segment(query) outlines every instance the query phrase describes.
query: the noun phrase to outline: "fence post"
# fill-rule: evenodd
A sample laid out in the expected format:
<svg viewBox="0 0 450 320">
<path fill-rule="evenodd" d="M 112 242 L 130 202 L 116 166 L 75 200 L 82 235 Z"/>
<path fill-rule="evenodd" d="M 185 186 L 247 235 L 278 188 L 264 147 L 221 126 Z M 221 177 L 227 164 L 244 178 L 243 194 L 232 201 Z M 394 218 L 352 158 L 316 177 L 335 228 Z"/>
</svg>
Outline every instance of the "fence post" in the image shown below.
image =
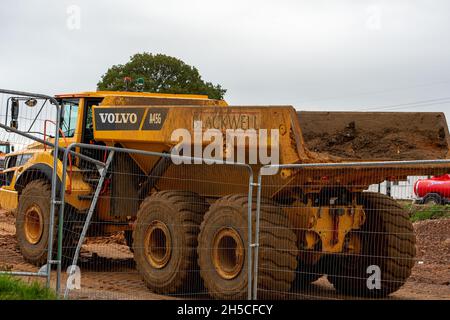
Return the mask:
<svg viewBox="0 0 450 320">
<path fill-rule="evenodd" d="M 62 109 L 60 105 L 56 103 L 57 107 L 57 112 L 55 130 L 55 140 L 53 152 L 54 152 L 53 159 L 53 165 L 51 187 L 51 196 L 50 217 L 49 236 L 48 245 L 47 268 L 47 288 L 51 287 L 50 286 L 51 276 L 51 265 L 53 261 L 52 255 L 53 253 L 53 235 L 55 215 L 55 206 L 61 203 L 56 200 L 57 194 L 56 190 L 57 182 L 57 171 L 58 165 L 59 141 L 59 137 L 60 121 Z M 59 264 L 61 263 L 59 260 Z"/>
<path fill-rule="evenodd" d="M 249 177 L 248 200 L 248 250 L 248 278 L 247 295 L 247 299 L 250 300 L 252 299 L 252 279 L 253 281 L 252 272 L 252 260 L 253 256 L 252 251 L 253 246 L 252 239 L 252 218 L 253 186 L 254 186 L 253 179 L 253 172 L 250 167 L 249 173 Z"/>
<path fill-rule="evenodd" d="M 260 220 L 261 198 L 261 192 L 262 184 L 261 167 L 258 174 L 257 191 L 256 206 L 255 237 L 255 241 L 254 245 L 255 249 L 254 255 L 253 274 L 254 279 L 253 286 L 253 300 L 257 300 L 258 266 L 259 243 L 259 236 Z"/>
</svg>

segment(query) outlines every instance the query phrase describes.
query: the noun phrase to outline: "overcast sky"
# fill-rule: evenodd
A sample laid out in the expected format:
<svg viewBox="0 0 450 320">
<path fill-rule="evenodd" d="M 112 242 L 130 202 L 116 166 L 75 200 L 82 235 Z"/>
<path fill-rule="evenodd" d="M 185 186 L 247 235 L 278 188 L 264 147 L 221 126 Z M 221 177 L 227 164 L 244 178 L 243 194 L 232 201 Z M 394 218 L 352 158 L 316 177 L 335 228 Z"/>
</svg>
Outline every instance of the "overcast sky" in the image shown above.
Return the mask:
<svg viewBox="0 0 450 320">
<path fill-rule="evenodd" d="M 16 89 L 52 94 L 65 92 L 94 90 L 102 74 L 113 64 L 126 63 L 132 54 L 139 52 L 163 53 L 177 57 L 198 68 L 205 80 L 220 84 L 227 89 L 226 100 L 231 104 L 290 104 L 300 109 L 337 110 L 445 111 L 450 120 L 450 1 L 429 0 L 347 1 L 251 0 L 107 1 L 52 1 L 46 0 L 34 1 L 2 0 L 0 14 L 0 88 Z"/>
</svg>

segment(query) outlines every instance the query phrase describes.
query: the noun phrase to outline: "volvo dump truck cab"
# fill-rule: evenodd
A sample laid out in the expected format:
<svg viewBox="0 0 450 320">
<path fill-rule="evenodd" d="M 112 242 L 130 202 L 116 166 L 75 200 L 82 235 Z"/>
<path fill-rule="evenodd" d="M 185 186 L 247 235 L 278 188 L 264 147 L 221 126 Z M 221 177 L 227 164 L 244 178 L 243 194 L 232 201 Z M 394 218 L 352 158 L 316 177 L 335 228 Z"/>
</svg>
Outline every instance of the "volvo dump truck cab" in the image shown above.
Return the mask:
<svg viewBox="0 0 450 320">
<path fill-rule="evenodd" d="M 60 146 L 78 142 L 166 153 L 178 146 L 181 138 L 172 134 L 180 128 L 193 135 L 210 129 L 224 137 L 231 130 L 256 132 L 260 138 L 253 142 L 260 146 L 275 148 L 279 164 L 295 164 L 387 160 L 447 159 L 449 155 L 449 137 L 447 124 L 443 113 L 374 113 L 298 112 L 291 106 L 228 106 L 225 101 L 209 99 L 205 96 L 117 92 L 92 92 L 57 96 L 63 107 L 62 112 Z M 369 296 L 385 296 L 397 290 L 409 278 L 415 255 L 415 238 L 407 212 L 391 198 L 380 194 L 365 192 L 370 185 L 389 180 L 401 180 L 410 175 L 442 174 L 449 169 L 444 166 L 406 165 L 385 166 L 382 171 L 372 167 L 363 172 L 358 168 L 321 167 L 304 170 L 285 168 L 265 177 L 268 186 L 277 186 L 261 200 L 260 246 L 279 250 L 260 250 L 259 261 L 258 287 L 270 297 L 275 293 L 289 292 L 295 283 L 307 285 L 325 273 L 339 292 Z M 137 268 L 147 286 L 156 293 L 173 294 L 182 291 L 200 275 L 205 287 L 214 298 L 246 298 L 247 270 L 247 186 L 242 183 L 242 168 L 228 168 L 226 177 L 216 164 L 183 165 L 183 180 L 178 175 L 177 165 L 170 158 L 138 156 L 132 153 L 117 153 L 114 157 L 107 187 L 97 204 L 94 217 L 100 227 L 90 231 L 92 235 L 104 235 L 116 231 L 124 231 L 128 243 L 133 250 Z M 16 211 L 16 229 L 20 250 L 27 261 L 40 265 L 45 264 L 48 234 L 50 181 L 53 164 L 52 149 L 36 142 L 28 148 L 8 155 L 3 174 L 7 183 L 0 190 L 1 206 Z M 73 160 L 69 168 L 65 199 L 68 212 L 63 256 L 72 257 L 80 224 L 90 205 L 99 174 L 85 162 Z M 372 290 L 366 286 L 367 268 L 370 264 L 379 266 L 385 279 L 378 290 Z M 98 160 L 106 160 L 105 152 L 94 153 L 87 149 L 77 151 Z M 186 150 L 205 149 L 208 141 L 192 141 Z M 243 147 L 248 155 L 252 143 L 247 139 L 238 140 L 234 148 Z M 196 183 L 186 184 L 200 176 L 223 183 L 209 184 Z M 406 136 L 411 139 L 408 143 L 391 146 L 391 141 Z M 277 140 L 267 135 L 261 139 L 262 129 L 277 132 Z M 60 162 L 56 169 L 60 185 L 63 173 Z M 255 173 L 264 163 L 251 163 Z M 376 145 L 367 140 L 369 136 L 376 137 Z M 224 144 L 222 158 L 229 152 Z"/>
<path fill-rule="evenodd" d="M 37 142 L 21 150 L 8 154 L 2 174 L 4 185 L 0 190 L 0 207 L 17 213 L 16 225 L 19 244 L 24 258 L 33 264 L 40 265 L 45 264 L 48 232 L 50 183 L 53 169 L 53 155 L 52 148 Z M 82 92 L 84 93 L 56 95 L 55 99 L 61 104 L 61 113 L 59 146 L 66 147 L 73 143 L 98 144 L 113 146 L 119 146 L 113 141 L 122 135 L 119 131 L 112 131 L 107 142 L 94 138 L 94 124 L 93 107 L 101 104 L 104 99 L 122 104 L 126 101 L 133 101 L 138 104 L 165 105 L 208 105 L 223 106 L 227 104 L 223 101 L 210 100 L 204 95 L 185 95 L 153 94 L 126 92 Z M 70 166 L 70 171 L 66 186 L 66 203 L 69 207 L 67 221 L 82 221 L 92 199 L 92 194 L 98 180 L 98 172 L 90 164 L 77 159 L 77 163 Z M 112 206 L 106 203 L 101 197 L 96 212 L 96 219 L 106 222 L 101 230 L 97 228 L 94 234 L 107 235 L 117 231 L 125 231 L 127 239 L 131 247 L 131 219 L 135 219 L 136 212 L 129 212 L 129 202 L 123 201 Z M 63 257 L 67 264 L 72 258 L 82 226 L 78 224 L 65 226 L 66 233 Z M 86 148 L 78 151 L 98 160 L 104 159 L 104 152 L 97 152 Z M 62 179 L 62 155 L 57 170 L 59 192 Z M 44 139 L 53 144 L 54 140 L 49 132 L 43 132 Z M 135 190 L 138 182 L 132 181 L 130 191 Z M 138 205 L 135 200 L 132 205 L 132 209 L 137 210 Z M 126 207 L 128 212 L 117 212 Z M 134 119 L 126 124 L 135 125 Z M 111 123 L 107 117 L 105 123 Z M 53 122 L 50 118 L 44 122 Z M 25 103 L 19 107 L 26 108 Z M 117 121 L 124 124 L 123 119 Z"/>
</svg>

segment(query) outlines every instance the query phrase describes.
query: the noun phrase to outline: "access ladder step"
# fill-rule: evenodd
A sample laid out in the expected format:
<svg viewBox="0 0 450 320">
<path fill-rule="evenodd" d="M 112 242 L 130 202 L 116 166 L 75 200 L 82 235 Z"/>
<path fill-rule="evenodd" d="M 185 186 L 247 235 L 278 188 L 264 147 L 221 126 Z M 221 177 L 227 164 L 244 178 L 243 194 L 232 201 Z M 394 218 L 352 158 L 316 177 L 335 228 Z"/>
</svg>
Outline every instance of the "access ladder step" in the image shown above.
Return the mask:
<svg viewBox="0 0 450 320">
<path fill-rule="evenodd" d="M 86 195 L 78 195 L 78 199 L 81 200 L 92 200 L 94 196 L 93 194 L 88 194 Z"/>
</svg>

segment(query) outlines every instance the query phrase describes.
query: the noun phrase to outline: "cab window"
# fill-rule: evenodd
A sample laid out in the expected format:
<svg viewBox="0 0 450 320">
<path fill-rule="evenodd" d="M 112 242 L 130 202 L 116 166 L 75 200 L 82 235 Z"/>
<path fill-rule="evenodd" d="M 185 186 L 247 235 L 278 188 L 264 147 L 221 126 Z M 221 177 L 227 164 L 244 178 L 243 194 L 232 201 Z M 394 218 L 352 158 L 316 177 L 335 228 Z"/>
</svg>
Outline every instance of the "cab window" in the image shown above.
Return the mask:
<svg viewBox="0 0 450 320">
<path fill-rule="evenodd" d="M 62 111 L 61 128 L 63 132 L 65 137 L 73 137 L 75 133 L 77 122 L 78 117 L 79 99 L 73 99 L 71 100 L 63 100 L 62 105 L 63 110 Z"/>
<path fill-rule="evenodd" d="M 32 158 L 33 154 L 21 154 L 17 155 L 6 157 L 5 162 L 4 160 L 5 165 L 5 169 L 22 166 L 23 165 L 30 159 Z"/>
<path fill-rule="evenodd" d="M 16 166 L 21 166 L 25 164 L 30 158 L 31 160 L 32 154 L 22 154 L 22 155 L 18 157 Z"/>
<path fill-rule="evenodd" d="M 6 168 L 11 168 L 16 166 L 17 156 L 9 156 L 11 157 L 6 157 L 5 164 L 5 168 L 8 169 Z"/>
<path fill-rule="evenodd" d="M 0 153 L 9 153 L 10 151 L 10 145 L 6 144 L 1 144 L 0 147 Z"/>
</svg>

